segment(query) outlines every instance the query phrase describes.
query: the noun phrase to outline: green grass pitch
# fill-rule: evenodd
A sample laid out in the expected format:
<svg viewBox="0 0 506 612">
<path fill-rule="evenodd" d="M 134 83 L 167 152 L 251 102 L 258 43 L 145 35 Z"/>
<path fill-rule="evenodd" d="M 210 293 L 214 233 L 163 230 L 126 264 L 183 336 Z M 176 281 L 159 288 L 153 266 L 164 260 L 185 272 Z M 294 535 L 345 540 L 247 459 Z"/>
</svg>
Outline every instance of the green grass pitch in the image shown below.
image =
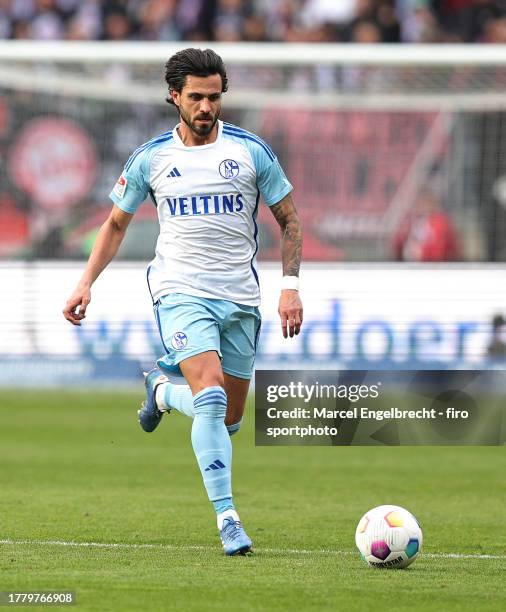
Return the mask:
<svg viewBox="0 0 506 612">
<path fill-rule="evenodd" d="M 76 610 L 196 610 L 445 610 L 505 610 L 506 530 L 506 455 L 504 447 L 439 447 L 271 448 L 254 446 L 254 414 L 250 404 L 244 428 L 234 439 L 234 493 L 240 515 L 257 548 L 254 556 L 226 558 L 222 553 L 212 510 L 207 501 L 189 442 L 190 421 L 177 412 L 165 417 L 156 433 L 143 434 L 135 418 L 143 394 L 134 393 L 0 391 L 0 591 L 73 590 L 77 595 Z M 374 570 L 364 565 L 355 549 L 353 532 L 364 511 L 383 503 L 403 505 L 417 515 L 423 527 L 425 541 L 421 557 L 407 570 Z"/>
</svg>

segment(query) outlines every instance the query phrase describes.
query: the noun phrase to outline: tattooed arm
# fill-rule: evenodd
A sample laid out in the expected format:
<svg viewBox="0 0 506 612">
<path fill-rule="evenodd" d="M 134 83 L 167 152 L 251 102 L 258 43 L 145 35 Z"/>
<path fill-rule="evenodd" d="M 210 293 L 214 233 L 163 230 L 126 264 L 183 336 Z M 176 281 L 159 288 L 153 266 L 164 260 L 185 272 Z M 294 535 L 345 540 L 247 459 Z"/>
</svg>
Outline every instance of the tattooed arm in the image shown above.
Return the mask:
<svg viewBox="0 0 506 612">
<path fill-rule="evenodd" d="M 282 235 L 281 240 L 281 250 L 284 276 L 298 276 L 299 272 L 301 255 L 302 241 L 302 233 L 300 224 L 293 200 L 290 193 L 279 202 L 270 208 L 280 227 Z"/>
<path fill-rule="evenodd" d="M 281 229 L 281 251 L 284 276 L 299 276 L 302 242 L 302 233 L 300 224 L 292 197 L 290 193 L 279 202 L 270 208 Z M 303 307 L 297 290 L 289 289 L 283 289 L 280 296 L 278 312 L 280 316 L 283 336 L 287 338 L 298 334 L 303 321 Z"/>
</svg>

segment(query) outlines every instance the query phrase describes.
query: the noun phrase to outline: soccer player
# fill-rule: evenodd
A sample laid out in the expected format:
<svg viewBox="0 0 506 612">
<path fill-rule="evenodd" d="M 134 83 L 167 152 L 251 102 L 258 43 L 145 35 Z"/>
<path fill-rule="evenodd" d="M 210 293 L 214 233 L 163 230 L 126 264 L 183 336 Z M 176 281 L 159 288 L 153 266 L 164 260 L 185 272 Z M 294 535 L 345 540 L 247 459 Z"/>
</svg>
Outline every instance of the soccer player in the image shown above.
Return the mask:
<svg viewBox="0 0 506 612">
<path fill-rule="evenodd" d="M 146 432 L 152 432 L 160 422 L 164 413 L 174 409 L 192 418 L 191 441 L 209 498 L 215 509 L 221 539 L 226 555 L 244 554 L 252 550 L 252 543 L 241 523 L 233 502 L 231 483 L 232 437 L 240 428 L 253 367 L 260 326 L 260 298 L 256 259 L 258 246 L 256 219 L 260 194 L 280 225 L 283 274 L 280 284 L 279 313 L 284 338 L 298 334 L 302 323 L 302 305 L 297 291 L 302 239 L 300 225 L 291 195 L 292 188 L 271 148 L 259 137 L 243 129 L 219 120 L 222 94 L 227 91 L 227 74 L 222 60 L 214 51 L 189 48 L 176 53 L 166 64 L 169 103 L 177 107 L 181 120 L 174 128 L 148 141 L 133 152 L 110 195 L 114 204 L 109 217 L 100 229 L 83 275 L 63 311 L 65 318 L 75 325 L 81 325 L 91 298 L 90 287 L 115 255 L 136 210 L 149 195 L 157 208 L 160 226 L 155 257 L 148 268 L 147 279 L 153 302 L 155 316 L 166 353 L 145 377 L 147 397 L 139 412 L 139 423 Z M 188 385 L 175 385 L 170 379 L 170 372 L 181 371 Z"/>
</svg>

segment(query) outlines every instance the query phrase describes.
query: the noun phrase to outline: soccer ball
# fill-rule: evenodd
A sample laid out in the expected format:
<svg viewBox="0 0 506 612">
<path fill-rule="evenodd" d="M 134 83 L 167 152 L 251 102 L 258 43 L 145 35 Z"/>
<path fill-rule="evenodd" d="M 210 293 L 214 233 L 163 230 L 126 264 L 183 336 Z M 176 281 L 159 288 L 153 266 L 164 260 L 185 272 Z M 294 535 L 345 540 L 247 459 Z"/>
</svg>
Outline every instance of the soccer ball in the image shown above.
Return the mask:
<svg viewBox="0 0 506 612">
<path fill-rule="evenodd" d="M 367 512 L 361 519 L 356 529 L 355 540 L 361 556 L 369 566 L 380 568 L 404 568 L 411 564 L 417 557 L 422 545 L 422 530 L 416 518 L 404 508 L 393 505 L 381 505 Z"/>
</svg>

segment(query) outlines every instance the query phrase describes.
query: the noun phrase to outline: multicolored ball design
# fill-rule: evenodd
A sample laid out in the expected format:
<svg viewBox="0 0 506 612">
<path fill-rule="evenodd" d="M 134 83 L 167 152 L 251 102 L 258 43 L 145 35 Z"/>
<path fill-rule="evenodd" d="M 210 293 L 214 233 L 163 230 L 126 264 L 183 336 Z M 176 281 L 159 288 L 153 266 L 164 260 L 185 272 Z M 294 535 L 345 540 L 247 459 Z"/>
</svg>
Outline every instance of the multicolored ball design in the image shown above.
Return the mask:
<svg viewBox="0 0 506 612">
<path fill-rule="evenodd" d="M 422 545 L 423 537 L 421 528 L 416 518 L 408 511 L 401 507 L 393 505 L 381 505 L 367 512 L 360 520 L 356 530 L 355 541 L 361 556 L 370 567 L 385 568 L 404 568 L 410 565 L 418 556 Z"/>
</svg>

